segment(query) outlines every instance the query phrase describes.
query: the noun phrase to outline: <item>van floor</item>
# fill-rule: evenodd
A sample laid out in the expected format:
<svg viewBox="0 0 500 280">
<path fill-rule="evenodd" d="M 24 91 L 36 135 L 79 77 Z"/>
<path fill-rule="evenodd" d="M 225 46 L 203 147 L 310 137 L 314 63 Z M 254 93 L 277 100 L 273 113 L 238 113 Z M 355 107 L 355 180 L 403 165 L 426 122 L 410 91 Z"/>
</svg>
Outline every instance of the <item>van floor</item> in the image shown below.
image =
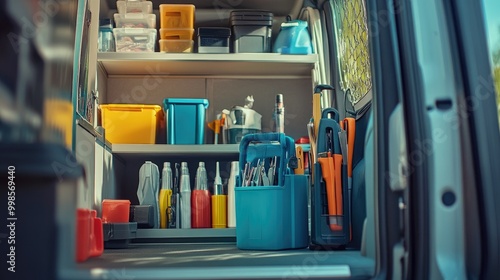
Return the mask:
<svg viewBox="0 0 500 280">
<path fill-rule="evenodd" d="M 126 249 L 106 249 L 102 256 L 90 259 L 78 266 L 83 269 L 91 269 L 95 268 L 106 269 L 119 269 L 124 268 L 128 269 L 165 268 L 169 269 L 190 268 L 238 267 L 261 268 L 273 266 L 306 268 L 313 270 L 335 266 L 349 266 L 351 277 L 368 276 L 373 275 L 375 268 L 374 260 L 361 256 L 359 251 L 351 250 L 319 251 L 313 251 L 308 249 L 273 251 L 261 251 L 239 250 L 234 243 L 214 243 L 210 244 L 190 243 L 175 244 L 163 243 L 145 244 L 133 243 Z"/>
</svg>

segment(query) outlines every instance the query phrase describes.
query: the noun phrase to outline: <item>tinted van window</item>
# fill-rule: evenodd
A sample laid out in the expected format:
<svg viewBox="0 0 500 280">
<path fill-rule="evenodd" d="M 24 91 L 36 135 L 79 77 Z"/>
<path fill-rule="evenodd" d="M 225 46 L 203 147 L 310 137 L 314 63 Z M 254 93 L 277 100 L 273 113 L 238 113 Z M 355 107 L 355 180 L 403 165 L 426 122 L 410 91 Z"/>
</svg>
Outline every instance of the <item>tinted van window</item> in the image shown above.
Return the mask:
<svg viewBox="0 0 500 280">
<path fill-rule="evenodd" d="M 490 60 L 494 82 L 495 84 L 497 104 L 497 108 L 499 116 L 499 123 L 500 121 L 500 15 L 500 1 L 496 0 L 484 0 L 483 5 L 485 20 Z"/>
</svg>

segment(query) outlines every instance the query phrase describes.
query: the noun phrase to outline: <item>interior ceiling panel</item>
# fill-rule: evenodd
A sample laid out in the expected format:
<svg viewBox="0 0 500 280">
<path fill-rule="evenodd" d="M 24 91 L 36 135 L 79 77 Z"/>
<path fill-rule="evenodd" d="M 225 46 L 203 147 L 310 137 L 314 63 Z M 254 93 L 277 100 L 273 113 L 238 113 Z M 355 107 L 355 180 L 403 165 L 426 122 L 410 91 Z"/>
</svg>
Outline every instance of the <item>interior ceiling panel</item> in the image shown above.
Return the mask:
<svg viewBox="0 0 500 280">
<path fill-rule="evenodd" d="M 183 0 L 152 0 L 154 9 L 158 9 L 159 4 L 194 4 L 197 9 L 211 9 L 209 10 L 218 9 L 224 10 L 243 9 L 255 9 L 272 11 L 275 16 L 285 16 L 290 14 L 294 18 L 296 18 L 303 4 L 304 0 L 275 0 L 271 1 L 267 0 L 215 0 L 211 1 L 201 0 L 193 0 L 189 1 Z M 116 10 L 116 0 L 101 0 L 101 17 L 104 15 L 108 15 L 109 10 Z"/>
</svg>

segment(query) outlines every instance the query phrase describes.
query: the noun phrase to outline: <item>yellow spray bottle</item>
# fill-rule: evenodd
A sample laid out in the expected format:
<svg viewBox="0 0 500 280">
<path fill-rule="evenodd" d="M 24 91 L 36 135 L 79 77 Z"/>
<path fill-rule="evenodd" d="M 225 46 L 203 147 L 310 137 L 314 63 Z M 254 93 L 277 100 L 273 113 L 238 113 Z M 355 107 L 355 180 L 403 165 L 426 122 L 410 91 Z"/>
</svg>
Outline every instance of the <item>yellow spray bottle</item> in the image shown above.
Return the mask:
<svg viewBox="0 0 500 280">
<path fill-rule="evenodd" d="M 220 176 L 219 163 L 220 162 L 216 162 L 216 174 L 212 198 L 212 228 L 227 228 L 227 195 L 224 195 L 223 188 L 222 180 Z"/>
<path fill-rule="evenodd" d="M 167 228 L 168 220 L 168 216 L 167 212 L 169 207 L 171 206 L 172 186 L 173 185 L 172 180 L 172 171 L 170 166 L 170 162 L 165 162 L 162 172 L 162 181 L 160 193 L 159 198 L 160 220 L 160 228 Z"/>
</svg>

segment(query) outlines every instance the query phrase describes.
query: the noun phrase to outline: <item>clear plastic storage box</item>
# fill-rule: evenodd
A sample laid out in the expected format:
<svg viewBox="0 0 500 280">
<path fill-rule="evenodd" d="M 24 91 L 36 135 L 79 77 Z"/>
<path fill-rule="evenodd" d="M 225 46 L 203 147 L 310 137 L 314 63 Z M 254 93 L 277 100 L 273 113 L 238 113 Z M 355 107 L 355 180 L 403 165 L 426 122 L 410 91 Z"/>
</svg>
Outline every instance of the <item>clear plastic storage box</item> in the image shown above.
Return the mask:
<svg viewBox="0 0 500 280">
<path fill-rule="evenodd" d="M 152 14 L 132 13 L 122 14 L 116 13 L 118 14 L 114 14 L 114 19 L 116 24 L 116 28 L 147 28 L 156 29 L 156 15 Z"/>
<path fill-rule="evenodd" d="M 117 7 L 118 11 L 120 14 L 133 13 L 152 14 L 153 12 L 153 6 L 151 1 L 117 1 Z"/>
<path fill-rule="evenodd" d="M 113 33 L 115 38 L 116 52 L 154 52 L 157 33 L 156 29 L 129 28 L 114 28 Z"/>
</svg>

